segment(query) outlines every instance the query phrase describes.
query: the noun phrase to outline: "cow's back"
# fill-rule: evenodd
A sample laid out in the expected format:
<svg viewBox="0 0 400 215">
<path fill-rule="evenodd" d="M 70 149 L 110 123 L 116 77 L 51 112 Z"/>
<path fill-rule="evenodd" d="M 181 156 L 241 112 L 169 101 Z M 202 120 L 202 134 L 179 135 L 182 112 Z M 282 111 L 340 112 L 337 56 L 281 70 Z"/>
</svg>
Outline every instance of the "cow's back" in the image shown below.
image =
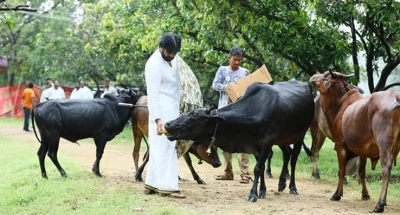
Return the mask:
<svg viewBox="0 0 400 215">
<path fill-rule="evenodd" d="M 308 83 L 292 80 L 279 83 L 273 85 L 257 83 L 250 85 L 243 96 L 240 100 L 217 111 L 218 115 L 228 121 L 231 128 L 237 130 L 237 132 L 252 133 L 264 139 L 266 134 L 277 144 L 286 144 L 296 142 L 303 138 L 311 123 L 314 115 L 314 102 L 311 89 Z"/>
<path fill-rule="evenodd" d="M 342 121 L 336 120 L 341 125 L 336 125 L 342 135 L 337 137 L 340 142 L 345 141 L 347 144 L 350 150 L 362 155 L 359 145 L 360 142 L 365 143 L 362 147 L 376 148 L 376 150 L 364 150 L 370 153 L 372 152 L 376 154 L 363 155 L 369 157 L 379 157 L 379 150 L 374 139 L 381 139 L 384 137 L 373 137 L 377 134 L 383 134 L 389 136 L 396 136 L 400 126 L 400 93 L 390 89 L 391 90 L 376 92 L 368 97 L 364 97 L 355 101 L 345 108 L 341 117 Z M 394 154 L 397 154 L 400 142 L 398 139 L 394 148 L 396 148 Z M 395 133 L 389 134 L 383 131 L 395 128 Z M 357 126 L 357 129 L 347 129 L 348 128 Z M 343 132 L 345 128 L 347 132 Z"/>
<path fill-rule="evenodd" d="M 132 116 L 132 124 L 134 128 L 134 129 L 138 129 L 144 136 L 148 136 L 148 114 L 149 116 L 147 105 L 147 96 L 141 96 L 136 103 L 137 107 L 134 108 Z"/>
<path fill-rule="evenodd" d="M 83 100 L 71 100 L 67 99 L 57 100 L 52 100 L 41 103 L 34 109 L 34 118 L 41 135 L 58 136 L 62 137 L 73 142 L 81 139 L 98 136 L 101 133 L 117 127 L 119 120 L 116 101 L 110 101 L 109 99 L 101 98 L 103 99 Z"/>
</svg>

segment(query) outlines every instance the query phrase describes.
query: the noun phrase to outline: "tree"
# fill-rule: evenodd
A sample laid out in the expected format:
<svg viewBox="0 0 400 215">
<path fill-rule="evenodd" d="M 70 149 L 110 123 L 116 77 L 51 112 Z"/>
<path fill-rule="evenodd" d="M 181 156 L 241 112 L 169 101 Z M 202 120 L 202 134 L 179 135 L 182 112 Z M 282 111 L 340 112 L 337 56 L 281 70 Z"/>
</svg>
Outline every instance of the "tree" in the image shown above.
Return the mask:
<svg viewBox="0 0 400 215">
<path fill-rule="evenodd" d="M 2 10 L 5 11 L 10 11 L 10 13 L 6 15 L 2 15 L 2 18 L 6 25 L 3 25 L 0 35 L 1 37 L 0 46 L 2 50 L 8 57 L 8 64 L 10 68 L 8 72 L 7 85 L 13 85 L 16 72 L 22 77 L 22 74 L 27 72 L 29 67 L 27 61 L 34 47 L 33 42 L 34 37 L 40 32 L 39 27 L 40 24 L 35 12 L 39 11 L 38 9 L 32 9 L 27 6 L 22 6 L 18 3 L 13 1 L 10 2 L 11 5 L 19 5 L 14 8 L 5 5 L 3 0 L 1 3 L 1 8 L 8 8 L 14 10 Z M 43 6 L 42 1 L 33 1 L 31 3 L 34 8 L 39 8 Z M 50 9 L 57 7 L 58 3 L 54 3 Z M 22 11 L 26 13 L 12 12 L 14 11 Z M 35 13 L 27 13 L 29 12 L 33 12 Z"/>
<path fill-rule="evenodd" d="M 357 62 L 360 55 L 365 55 L 365 59 L 366 63 L 365 67 L 368 79 L 369 92 L 374 92 L 384 90 L 389 76 L 392 72 L 400 63 L 400 27 L 399 23 L 400 13 L 400 2 L 389 0 L 383 1 L 317 1 L 317 15 L 322 19 L 324 19 L 333 27 L 339 28 L 341 26 L 345 26 L 351 33 L 349 38 L 352 49 L 351 53 L 353 61 L 353 69 L 358 79 L 361 65 Z M 380 77 L 375 87 L 374 85 L 374 73 L 378 73 Z M 385 64 L 382 69 L 378 67 L 378 62 L 381 58 Z M 342 30 L 342 35 L 349 35 L 347 31 Z M 393 83 L 390 85 L 400 85 L 400 83 Z"/>
</svg>

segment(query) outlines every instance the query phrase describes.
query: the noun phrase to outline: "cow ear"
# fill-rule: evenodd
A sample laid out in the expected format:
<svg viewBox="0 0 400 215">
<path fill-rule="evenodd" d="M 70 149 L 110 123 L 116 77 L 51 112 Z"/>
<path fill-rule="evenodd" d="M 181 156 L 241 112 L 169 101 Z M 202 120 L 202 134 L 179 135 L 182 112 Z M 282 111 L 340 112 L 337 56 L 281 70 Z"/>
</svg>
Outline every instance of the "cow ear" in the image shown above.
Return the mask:
<svg viewBox="0 0 400 215">
<path fill-rule="evenodd" d="M 325 89 L 327 89 L 331 86 L 331 82 L 329 81 L 323 81 L 323 85 Z"/>
</svg>

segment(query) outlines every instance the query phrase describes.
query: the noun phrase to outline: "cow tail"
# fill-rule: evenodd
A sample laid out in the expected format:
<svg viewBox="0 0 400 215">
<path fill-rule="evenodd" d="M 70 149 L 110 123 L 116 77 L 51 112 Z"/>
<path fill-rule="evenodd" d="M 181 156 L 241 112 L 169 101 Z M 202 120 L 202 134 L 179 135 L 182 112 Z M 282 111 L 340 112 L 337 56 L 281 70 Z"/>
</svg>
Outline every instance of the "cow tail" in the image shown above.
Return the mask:
<svg viewBox="0 0 400 215">
<path fill-rule="evenodd" d="M 303 148 L 309 158 L 312 160 L 313 153 L 311 151 L 304 142 L 303 140 Z"/>
<path fill-rule="evenodd" d="M 147 140 L 145 136 L 143 136 L 143 140 L 145 141 L 147 148 L 146 152 L 143 157 L 143 162 L 145 160 L 149 153 L 149 146 Z"/>
<path fill-rule="evenodd" d="M 33 131 L 36 137 L 36 139 L 40 142 L 38 143 L 42 143 L 38 136 L 36 130 L 35 125 L 34 121 L 35 123 L 34 117 L 35 119 L 34 110 L 36 109 L 37 105 L 33 107 L 31 113 L 31 118 Z"/>
</svg>

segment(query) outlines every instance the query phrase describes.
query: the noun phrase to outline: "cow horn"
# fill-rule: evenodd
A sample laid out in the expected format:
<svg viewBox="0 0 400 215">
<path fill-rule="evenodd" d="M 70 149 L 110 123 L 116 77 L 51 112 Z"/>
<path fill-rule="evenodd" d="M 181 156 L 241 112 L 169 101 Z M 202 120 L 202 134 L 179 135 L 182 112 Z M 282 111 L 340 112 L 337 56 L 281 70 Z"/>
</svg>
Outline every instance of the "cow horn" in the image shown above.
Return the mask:
<svg viewBox="0 0 400 215">
<path fill-rule="evenodd" d="M 335 76 L 335 75 L 330 69 L 329 72 L 332 78 L 336 77 Z"/>
<path fill-rule="evenodd" d="M 356 75 L 354 74 L 349 74 L 345 76 L 346 78 L 353 77 Z"/>
</svg>

